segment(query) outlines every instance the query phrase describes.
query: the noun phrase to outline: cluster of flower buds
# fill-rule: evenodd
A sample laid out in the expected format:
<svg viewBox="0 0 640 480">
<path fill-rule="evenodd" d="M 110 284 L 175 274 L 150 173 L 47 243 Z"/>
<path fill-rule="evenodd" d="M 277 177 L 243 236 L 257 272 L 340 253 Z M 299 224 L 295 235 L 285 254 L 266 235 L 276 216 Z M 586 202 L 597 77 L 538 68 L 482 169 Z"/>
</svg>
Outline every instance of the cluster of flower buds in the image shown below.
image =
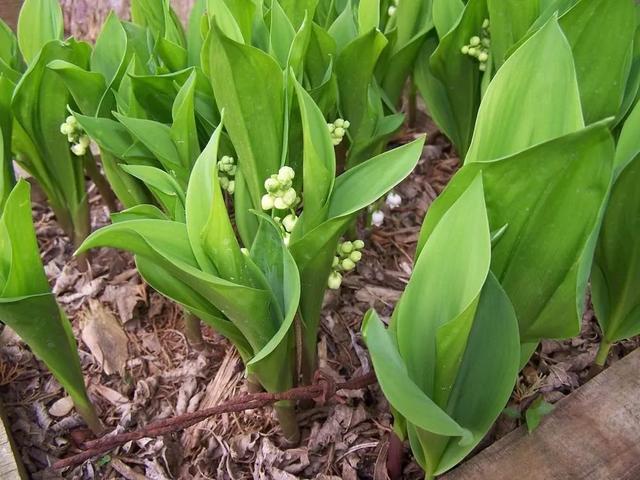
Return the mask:
<svg viewBox="0 0 640 480">
<path fill-rule="evenodd" d="M 329 123 L 328 128 L 331 135 L 333 145 L 335 146 L 339 145 L 342 141 L 346 133 L 346 131 L 350 126 L 350 122 L 344 119 L 338 118 L 333 123 Z"/>
<path fill-rule="evenodd" d="M 388 15 L 389 17 L 393 17 L 395 15 L 399 2 L 399 0 L 393 0 L 391 5 L 388 8 Z"/>
<path fill-rule="evenodd" d="M 90 138 L 84 132 L 73 115 L 67 117 L 65 122 L 60 125 L 60 131 L 62 134 L 67 136 L 68 142 L 72 144 L 71 149 L 72 153 L 77 156 L 81 156 L 85 155 L 90 144 Z"/>
<path fill-rule="evenodd" d="M 222 189 L 226 191 L 230 194 L 233 194 L 235 190 L 235 177 L 237 169 L 234 158 L 229 156 L 224 156 L 218 161 L 217 166 L 219 174 L 219 179 Z"/>
<path fill-rule="evenodd" d="M 364 242 L 358 239 L 352 242 L 350 241 L 346 241 L 339 244 L 337 248 L 337 253 L 333 260 L 332 271 L 328 280 L 328 288 L 336 290 L 341 286 L 343 273 L 353 270 L 362 257 L 362 253 L 361 251 L 364 247 Z"/>
<path fill-rule="evenodd" d="M 262 209 L 267 211 L 274 209 L 281 210 L 292 209 L 296 207 L 300 201 L 300 199 L 293 188 L 292 183 L 295 176 L 294 170 L 291 167 L 285 166 L 280 168 L 277 174 L 273 174 L 265 181 L 264 186 L 267 192 L 261 199 L 261 203 Z"/>
<path fill-rule="evenodd" d="M 485 19 L 482 25 L 480 36 L 472 36 L 469 41 L 469 44 L 462 47 L 461 51 L 464 55 L 468 55 L 477 59 L 479 63 L 479 71 L 485 71 L 487 67 L 487 62 L 489 59 L 489 53 L 491 44 L 489 28 L 490 24 L 489 19 Z"/>
</svg>

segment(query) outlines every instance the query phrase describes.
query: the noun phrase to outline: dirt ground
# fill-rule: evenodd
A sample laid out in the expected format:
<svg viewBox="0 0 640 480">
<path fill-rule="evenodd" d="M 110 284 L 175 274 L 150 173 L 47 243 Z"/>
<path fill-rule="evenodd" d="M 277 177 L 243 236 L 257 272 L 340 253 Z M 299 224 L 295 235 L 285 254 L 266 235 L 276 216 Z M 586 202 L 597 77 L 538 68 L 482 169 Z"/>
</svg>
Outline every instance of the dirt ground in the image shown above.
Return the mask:
<svg viewBox="0 0 640 480">
<path fill-rule="evenodd" d="M 342 394 L 328 404 L 302 412 L 299 417 L 303 430 L 303 441 L 298 448 L 284 449 L 270 409 L 219 416 L 175 435 L 129 443 L 111 454 L 60 474 L 48 468 L 55 460 L 77 451 L 81 422 L 61 388 L 24 345 L 6 328 L 0 336 L 0 399 L 4 405 L 23 460 L 33 479 L 192 479 L 386 479 L 385 464 L 391 418 L 387 404 L 377 387 Z M 209 351 L 202 354 L 190 348 L 182 332 L 182 311 L 144 284 L 137 273 L 131 255 L 108 249 L 92 251 L 89 272 L 79 273 L 68 242 L 63 236 L 43 198 L 35 198 L 34 217 L 47 272 L 57 298 L 73 322 L 88 389 L 106 426 L 120 431 L 143 425 L 150 421 L 211 406 L 244 391 L 242 364 L 227 341 L 205 328 Z M 371 365 L 359 333 L 362 316 L 372 306 L 383 316 L 389 316 L 410 276 L 419 229 L 426 210 L 460 164 L 448 142 L 424 116 L 417 131 L 430 133 L 418 169 L 395 190 L 403 199 L 402 206 L 391 211 L 384 205 L 385 221 L 381 228 L 359 230 L 367 246 L 356 271 L 347 276 L 340 292 L 327 294 L 319 344 L 320 363 L 339 381 L 369 371 Z M 520 376 L 509 405 L 511 411 L 522 412 L 539 394 L 553 404 L 586 381 L 596 353 L 599 334 L 591 308 L 587 308 L 580 337 L 565 341 L 545 341 Z M 109 6 L 122 13 L 125 6 L 122 0 L 96 2 L 100 5 L 90 9 L 86 0 L 63 0 L 73 33 L 89 37 Z M 515 415 L 502 415 L 479 449 L 485 447 L 520 424 Z M 93 228 L 108 224 L 108 212 L 91 186 Z M 613 347 L 611 362 L 640 345 L 637 338 Z M 407 453 L 403 479 L 420 479 L 423 475 Z M 410 130 L 401 141 L 410 140 L 414 134 Z"/>
</svg>

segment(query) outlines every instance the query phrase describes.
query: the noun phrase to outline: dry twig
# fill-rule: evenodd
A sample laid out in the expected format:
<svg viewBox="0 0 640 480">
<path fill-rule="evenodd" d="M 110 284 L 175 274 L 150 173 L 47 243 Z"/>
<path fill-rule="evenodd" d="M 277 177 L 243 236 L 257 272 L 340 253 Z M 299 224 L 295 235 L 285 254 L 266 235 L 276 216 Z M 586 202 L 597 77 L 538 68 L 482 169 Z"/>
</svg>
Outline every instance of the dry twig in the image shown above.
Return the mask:
<svg viewBox="0 0 640 480">
<path fill-rule="evenodd" d="M 139 440 L 143 438 L 161 436 L 187 428 L 205 420 L 214 415 L 250 410 L 267 406 L 282 401 L 318 400 L 324 402 L 333 397 L 338 390 L 355 390 L 364 388 L 376 382 L 376 375 L 372 372 L 341 383 L 336 383 L 328 376 L 320 373 L 316 375 L 316 382 L 312 385 L 290 389 L 284 392 L 274 393 L 261 392 L 241 395 L 217 406 L 202 410 L 156 421 L 140 429 L 115 435 L 107 435 L 83 444 L 84 451 L 75 455 L 60 460 L 53 464 L 53 469 L 61 469 L 79 464 L 93 457 L 98 456 L 129 442 Z"/>
</svg>

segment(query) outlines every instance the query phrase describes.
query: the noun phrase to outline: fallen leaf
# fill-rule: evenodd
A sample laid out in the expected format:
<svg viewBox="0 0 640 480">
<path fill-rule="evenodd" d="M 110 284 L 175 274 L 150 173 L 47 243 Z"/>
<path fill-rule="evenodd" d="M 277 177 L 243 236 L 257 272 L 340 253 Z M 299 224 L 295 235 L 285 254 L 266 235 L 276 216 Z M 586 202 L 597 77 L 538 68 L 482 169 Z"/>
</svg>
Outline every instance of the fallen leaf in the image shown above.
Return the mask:
<svg viewBox="0 0 640 480">
<path fill-rule="evenodd" d="M 102 366 L 104 372 L 108 375 L 115 373 L 123 375 L 128 357 L 128 339 L 120 323 L 113 314 L 96 301 L 90 301 L 89 310 L 84 312 L 84 319 L 81 337 L 98 363 Z"/>
</svg>

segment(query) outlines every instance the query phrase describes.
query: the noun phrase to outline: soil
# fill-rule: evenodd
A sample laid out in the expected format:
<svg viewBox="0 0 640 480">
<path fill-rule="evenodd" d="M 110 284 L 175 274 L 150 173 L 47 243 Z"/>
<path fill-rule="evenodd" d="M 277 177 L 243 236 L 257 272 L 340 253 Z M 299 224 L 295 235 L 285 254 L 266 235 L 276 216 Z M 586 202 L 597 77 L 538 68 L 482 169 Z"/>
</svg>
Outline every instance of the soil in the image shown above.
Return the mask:
<svg viewBox="0 0 640 480">
<path fill-rule="evenodd" d="M 6 408 L 21 457 L 33 479 L 275 479 L 386 479 L 385 463 L 391 419 L 389 408 L 378 387 L 342 394 L 329 403 L 300 412 L 299 419 L 303 429 L 303 441 L 298 448 L 285 449 L 270 409 L 222 415 L 174 435 L 130 443 L 106 456 L 61 473 L 48 468 L 55 460 L 76 452 L 78 444 L 87 434 L 60 386 L 7 327 L 0 336 L 0 399 Z M 80 273 L 67 240 L 59 229 L 43 198 L 35 195 L 34 218 L 48 276 L 59 301 L 73 322 L 88 390 L 106 426 L 120 431 L 141 426 L 153 420 L 212 406 L 245 390 L 242 365 L 229 342 L 205 327 L 208 351 L 202 353 L 190 348 L 182 332 L 182 310 L 144 284 L 137 273 L 131 255 L 105 248 L 91 252 L 89 271 Z M 423 114 L 415 131 L 430 133 L 417 170 L 396 189 L 404 201 L 394 211 L 382 204 L 386 219 L 380 228 L 359 228 L 367 246 L 356 271 L 346 276 L 341 291 L 327 293 L 319 343 L 320 365 L 337 379 L 347 379 L 370 370 L 370 362 L 359 334 L 362 316 L 370 308 L 376 308 L 382 317 L 388 317 L 410 276 L 421 222 L 431 202 L 440 193 L 460 164 L 449 143 Z M 503 414 L 480 447 L 485 447 L 521 424 L 520 415 L 538 395 L 553 404 L 588 380 L 600 336 L 591 307 L 586 308 L 581 336 L 565 341 L 545 341 L 521 373 L 509 405 L 509 415 Z M 91 185 L 92 228 L 108 224 L 108 212 Z M 614 346 L 609 361 L 613 362 L 640 345 L 638 338 Z M 406 451 L 403 479 L 420 479 L 424 476 Z M 64 0 L 67 15 L 87 2 Z M 398 143 L 412 139 L 416 135 L 410 130 Z M 122 10 L 124 1 L 111 0 L 112 6 Z M 85 28 L 85 23 L 66 23 Z M 79 30 L 91 36 L 91 29 Z"/>
</svg>

